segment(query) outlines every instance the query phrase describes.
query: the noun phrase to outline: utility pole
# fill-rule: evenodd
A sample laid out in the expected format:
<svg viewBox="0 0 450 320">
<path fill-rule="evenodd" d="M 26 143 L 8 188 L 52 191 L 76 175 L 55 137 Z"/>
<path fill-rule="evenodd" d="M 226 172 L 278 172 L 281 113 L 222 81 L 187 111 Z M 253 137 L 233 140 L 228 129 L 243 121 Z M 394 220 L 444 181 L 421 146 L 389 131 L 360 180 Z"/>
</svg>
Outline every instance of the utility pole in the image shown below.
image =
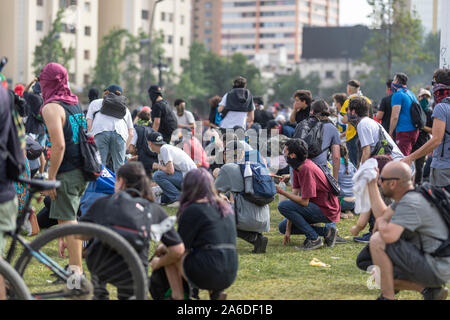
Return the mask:
<svg viewBox="0 0 450 320">
<path fill-rule="evenodd" d="M 450 18 L 450 1 L 444 1 L 446 0 L 440 2 L 441 7 L 440 8 L 440 22 L 441 40 L 440 63 L 440 67 L 448 69 L 450 68 L 450 31 L 448 27 L 448 22 Z"/>
</svg>

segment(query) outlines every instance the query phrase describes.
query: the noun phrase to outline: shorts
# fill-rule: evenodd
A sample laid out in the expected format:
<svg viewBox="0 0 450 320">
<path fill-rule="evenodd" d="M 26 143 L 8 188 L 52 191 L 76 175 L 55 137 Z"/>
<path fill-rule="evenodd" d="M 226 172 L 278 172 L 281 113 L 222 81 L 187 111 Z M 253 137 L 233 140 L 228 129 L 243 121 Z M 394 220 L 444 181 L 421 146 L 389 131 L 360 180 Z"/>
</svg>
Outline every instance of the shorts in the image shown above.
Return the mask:
<svg viewBox="0 0 450 320">
<path fill-rule="evenodd" d="M 394 243 L 386 245 L 386 253 L 391 260 L 394 266 L 394 279 L 402 280 L 406 280 L 423 285 L 424 287 L 431 288 L 437 288 L 445 285 L 445 282 L 438 278 L 428 263 L 424 253 L 422 252 L 413 244 L 401 239 Z"/>
<path fill-rule="evenodd" d="M 87 183 L 82 172 L 79 168 L 74 170 L 57 175 L 56 179 L 61 182 L 61 186 L 57 191 L 57 195 L 55 200 L 51 202 L 50 213 L 50 218 L 52 219 L 66 221 L 76 221 L 81 198 L 87 188 Z"/>
<path fill-rule="evenodd" d="M 448 187 L 450 184 L 450 169 L 437 169 L 431 168 L 430 175 L 430 181 L 431 185 L 438 187 Z"/>
<path fill-rule="evenodd" d="M 403 154 L 405 156 L 409 156 L 412 150 L 414 145 L 416 144 L 419 134 L 419 130 L 413 130 L 415 131 L 403 132 L 397 132 L 396 137 L 396 143 L 399 148 Z"/>
<path fill-rule="evenodd" d="M 16 197 L 14 199 L 1 204 L 0 205 L 0 258 L 3 254 L 3 250 L 5 245 L 4 233 L 13 231 L 16 227 L 16 222 L 18 211 L 18 201 Z"/>
</svg>

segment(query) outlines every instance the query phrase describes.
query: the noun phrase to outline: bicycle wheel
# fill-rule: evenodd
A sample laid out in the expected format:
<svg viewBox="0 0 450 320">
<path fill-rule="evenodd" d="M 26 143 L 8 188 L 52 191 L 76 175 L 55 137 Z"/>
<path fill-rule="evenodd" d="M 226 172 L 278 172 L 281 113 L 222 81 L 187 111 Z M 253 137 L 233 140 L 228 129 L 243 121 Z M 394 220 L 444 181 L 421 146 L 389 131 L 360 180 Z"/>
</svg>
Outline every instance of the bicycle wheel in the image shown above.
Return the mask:
<svg viewBox="0 0 450 320">
<path fill-rule="evenodd" d="M 7 300 L 31 300 L 32 298 L 28 289 L 25 284 L 23 280 L 14 268 L 11 267 L 7 262 L 0 258 L 0 300 L 6 299 Z"/>
<path fill-rule="evenodd" d="M 143 300 L 147 299 L 148 292 L 146 271 L 143 264 L 134 248 L 121 236 L 112 230 L 99 225 L 88 223 L 78 223 L 80 224 L 59 226 L 46 232 L 33 241 L 29 246 L 37 252 L 24 251 L 15 264 L 16 269 L 23 278 L 33 297 L 37 299 L 64 299 L 85 300 L 132 299 Z M 59 253 L 58 247 L 60 238 L 64 239 L 69 235 L 83 240 L 85 245 L 87 239 L 89 243 L 83 250 L 83 277 L 76 276 L 67 269 L 69 263 L 68 256 L 62 257 Z"/>
</svg>

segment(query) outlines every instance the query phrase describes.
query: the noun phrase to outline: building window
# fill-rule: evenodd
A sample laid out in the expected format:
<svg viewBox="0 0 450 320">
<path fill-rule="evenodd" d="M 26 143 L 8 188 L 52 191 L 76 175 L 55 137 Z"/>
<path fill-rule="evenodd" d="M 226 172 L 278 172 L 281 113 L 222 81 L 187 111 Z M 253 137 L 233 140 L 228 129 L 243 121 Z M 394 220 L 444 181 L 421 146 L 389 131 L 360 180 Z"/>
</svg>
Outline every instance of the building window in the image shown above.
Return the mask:
<svg viewBox="0 0 450 320">
<path fill-rule="evenodd" d="M 140 15 L 142 15 L 142 19 L 144 20 L 148 20 L 149 18 L 149 11 L 147 10 L 142 10 L 142 14 Z"/>
<path fill-rule="evenodd" d="M 184 37 L 181 37 L 180 40 L 180 46 L 184 46 Z"/>
<path fill-rule="evenodd" d="M 73 5 L 77 5 L 77 0 L 60 0 L 60 7 L 67 8 Z"/>
<path fill-rule="evenodd" d="M 90 26 L 86 26 L 85 29 L 85 36 L 91 36 L 91 27 Z"/>
<path fill-rule="evenodd" d="M 89 50 L 85 50 L 84 53 L 84 58 L 85 60 L 89 60 L 90 58 L 90 51 Z"/>
<path fill-rule="evenodd" d="M 335 78 L 335 74 L 334 71 L 326 71 L 325 76 L 326 79 L 333 79 Z"/>
<path fill-rule="evenodd" d="M 185 19 L 184 15 L 181 15 L 180 17 L 180 21 L 181 25 L 184 25 L 185 21 Z"/>
<path fill-rule="evenodd" d="M 39 31 L 43 31 L 43 26 L 44 22 L 41 20 L 37 20 L 36 23 L 36 30 Z"/>
<path fill-rule="evenodd" d="M 37 6 L 43 6 L 43 0 L 37 0 Z"/>
<path fill-rule="evenodd" d="M 173 40 L 173 38 L 170 34 L 167 38 L 167 42 L 168 44 L 172 44 Z"/>
<path fill-rule="evenodd" d="M 85 10 L 86 12 L 90 12 L 91 10 L 91 3 L 89 2 L 85 2 L 84 4 Z"/>
<path fill-rule="evenodd" d="M 69 82 L 74 83 L 76 82 L 76 75 L 74 73 L 70 73 L 69 76 Z"/>
<path fill-rule="evenodd" d="M 84 74 L 84 83 L 85 85 L 89 84 L 90 78 L 91 77 L 87 74 Z"/>
<path fill-rule="evenodd" d="M 166 16 L 165 13 L 166 12 L 161 12 L 161 21 L 165 21 Z"/>
</svg>

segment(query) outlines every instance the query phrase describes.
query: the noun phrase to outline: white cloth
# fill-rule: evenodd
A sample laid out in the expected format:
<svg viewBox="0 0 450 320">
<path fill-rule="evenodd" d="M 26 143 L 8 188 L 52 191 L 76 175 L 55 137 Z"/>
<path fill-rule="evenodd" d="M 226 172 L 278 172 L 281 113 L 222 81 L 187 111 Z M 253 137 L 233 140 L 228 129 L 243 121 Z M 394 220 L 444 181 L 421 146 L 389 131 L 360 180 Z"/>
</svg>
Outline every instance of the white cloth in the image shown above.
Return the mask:
<svg viewBox="0 0 450 320">
<path fill-rule="evenodd" d="M 248 112 L 241 112 L 229 111 L 225 117 L 220 124 L 220 127 L 224 129 L 232 129 L 236 126 L 239 126 L 245 129 L 247 128 L 247 124 Z M 222 106 L 226 107 L 227 95 L 229 94 L 225 94 L 222 100 L 218 106 Z M 255 110 L 255 107 L 253 103 L 252 108 L 252 110 Z"/>
<path fill-rule="evenodd" d="M 160 153 L 158 156 L 158 160 L 161 164 L 165 166 L 168 162 L 172 162 L 175 170 L 183 172 L 183 177 L 190 171 L 197 168 L 197 167 L 193 160 L 181 149 L 171 145 L 166 144 L 161 147 Z"/>
<path fill-rule="evenodd" d="M 86 119 L 93 120 L 91 131 L 90 130 L 89 135 L 94 137 L 98 134 L 103 132 L 114 131 L 118 133 L 124 140 L 125 142 L 128 140 L 129 134 L 128 130 L 134 128 L 132 119 L 131 114 L 127 107 L 126 114 L 124 119 L 117 119 L 117 118 L 105 115 L 98 111 L 102 108 L 103 103 L 103 99 L 97 99 L 92 102 L 89 107 Z M 95 116 L 94 120 L 94 113 L 98 112 Z"/>
<path fill-rule="evenodd" d="M 184 111 L 184 115 L 180 117 L 178 115 L 176 110 L 174 110 L 175 117 L 177 118 L 178 122 L 178 124 L 185 125 L 190 125 L 195 123 L 195 119 L 192 113 L 191 112 L 186 110 Z"/>
<path fill-rule="evenodd" d="M 378 164 L 375 159 L 369 159 L 363 164 L 355 174 L 353 178 L 354 185 L 353 189 L 354 195 L 356 199 L 355 204 L 355 213 L 358 214 L 368 212 L 371 208 L 371 204 L 369 194 L 368 183 L 373 180 L 377 178 L 377 172 Z"/>
</svg>

